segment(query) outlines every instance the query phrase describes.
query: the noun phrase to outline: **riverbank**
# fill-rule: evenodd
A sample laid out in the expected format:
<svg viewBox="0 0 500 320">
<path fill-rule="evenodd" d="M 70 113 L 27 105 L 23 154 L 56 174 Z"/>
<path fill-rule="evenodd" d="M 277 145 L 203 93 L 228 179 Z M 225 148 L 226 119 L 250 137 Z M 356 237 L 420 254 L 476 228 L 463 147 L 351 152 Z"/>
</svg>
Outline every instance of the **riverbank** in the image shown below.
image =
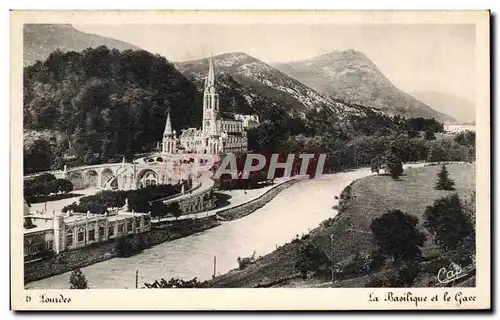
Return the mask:
<svg viewBox="0 0 500 320">
<path fill-rule="evenodd" d="M 357 255 L 362 256 L 371 252 L 375 248 L 370 228 L 371 220 L 390 209 L 397 208 L 415 216 L 421 220 L 425 208 L 439 198 L 451 192 L 432 189 L 439 166 L 420 166 L 410 165 L 414 168 L 404 170 L 405 174 L 400 181 L 393 181 L 389 176 L 368 176 L 349 183 L 342 193 L 341 199 L 331 203 L 338 206 L 339 213 L 332 209 L 332 217 L 324 221 L 317 227 L 306 234 L 296 237 L 289 242 L 279 247 L 274 251 L 258 259 L 243 270 L 235 269 L 208 282 L 214 287 L 332 287 L 330 271 L 319 272 L 308 279 L 301 279 L 295 267 L 295 262 L 298 250 L 303 243 L 311 242 L 327 255 L 331 261 L 348 266 Z M 457 192 L 461 198 L 470 194 L 475 188 L 475 164 L 449 164 L 450 178 L 455 180 Z M 444 261 L 436 261 L 437 249 L 429 238 L 423 249 L 423 253 L 429 260 L 427 274 L 432 276 L 423 276 L 418 286 L 428 286 L 435 278 L 434 272 Z M 332 285 L 336 287 L 364 287 L 375 279 L 369 275 L 358 277 L 347 272 Z"/>
<path fill-rule="evenodd" d="M 239 219 L 252 213 L 263 206 L 283 190 L 299 180 L 289 180 L 275 185 L 256 198 L 245 203 L 241 203 L 235 206 L 231 206 L 217 210 L 208 216 L 166 221 L 158 223 L 154 223 L 154 227 L 150 232 L 140 235 L 141 239 L 135 240 L 132 236 L 127 240 L 132 248 L 138 251 L 133 254 L 140 254 L 143 248 L 147 248 L 202 232 L 217 227 L 221 225 L 220 220 L 226 221 Z M 59 253 L 59 255 L 25 264 L 25 284 L 38 280 L 62 274 L 73 270 L 77 268 L 81 268 L 115 258 L 119 258 L 116 249 L 115 240 L 108 242 L 71 251 Z M 137 244 L 138 240 L 141 244 Z"/>
<path fill-rule="evenodd" d="M 62 274 L 73 270 L 91 265 L 111 259 L 127 259 L 121 256 L 116 247 L 117 239 L 112 240 L 104 243 L 92 245 L 75 250 L 62 252 L 58 255 L 24 264 L 24 278 L 25 284 L 42 279 Z M 158 245 L 164 242 L 171 241 L 210 229 L 219 226 L 221 223 L 214 217 L 205 217 L 205 218 L 185 220 L 158 226 L 146 233 L 127 236 L 125 240 L 133 250 L 132 255 L 140 254 L 143 249 Z"/>
</svg>

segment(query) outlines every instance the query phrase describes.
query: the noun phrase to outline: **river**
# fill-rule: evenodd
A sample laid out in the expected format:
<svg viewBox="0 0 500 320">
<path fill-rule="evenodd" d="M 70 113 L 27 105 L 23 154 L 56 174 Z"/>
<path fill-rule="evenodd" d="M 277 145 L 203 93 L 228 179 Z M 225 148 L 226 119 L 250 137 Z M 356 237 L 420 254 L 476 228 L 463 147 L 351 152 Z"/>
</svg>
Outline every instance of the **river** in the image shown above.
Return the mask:
<svg viewBox="0 0 500 320">
<path fill-rule="evenodd" d="M 299 181 L 280 193 L 266 205 L 249 215 L 237 220 L 225 222 L 220 226 L 191 236 L 160 244 L 132 257 L 126 258 L 116 258 L 82 268 L 91 288 L 135 288 L 135 272 L 138 270 L 140 287 L 157 279 L 176 277 L 188 280 L 196 277 L 200 280 L 210 279 L 213 273 L 214 256 L 216 256 L 216 274 L 223 274 L 237 267 L 237 257 L 250 256 L 255 249 L 257 255 L 264 255 L 276 249 L 276 245 L 281 245 L 291 240 L 298 234 L 306 233 L 317 226 L 322 221 L 335 215 L 338 211 L 331 209 L 337 202 L 334 197 L 340 195 L 341 191 L 352 181 L 370 175 L 370 169 L 360 169 L 355 171 L 326 175 L 319 179 Z M 26 288 L 50 288 L 57 289 L 68 288 L 70 272 L 26 284 Z"/>
</svg>

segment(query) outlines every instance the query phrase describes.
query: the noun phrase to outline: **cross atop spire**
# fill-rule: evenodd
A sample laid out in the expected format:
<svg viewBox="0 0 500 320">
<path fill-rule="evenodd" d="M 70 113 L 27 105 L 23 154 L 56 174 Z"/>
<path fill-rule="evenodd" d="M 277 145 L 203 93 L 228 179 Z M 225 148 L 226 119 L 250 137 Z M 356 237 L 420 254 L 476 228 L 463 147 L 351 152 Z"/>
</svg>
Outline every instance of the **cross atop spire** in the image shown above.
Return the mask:
<svg viewBox="0 0 500 320">
<path fill-rule="evenodd" d="M 169 135 L 173 134 L 172 125 L 171 127 L 170 113 L 170 109 L 168 109 L 167 112 L 167 116 L 166 123 L 165 127 L 164 134 Z"/>
<path fill-rule="evenodd" d="M 215 89 L 215 75 L 213 63 L 213 55 L 211 55 L 209 59 L 209 69 L 207 77 L 205 83 L 205 89 L 211 88 L 211 87 Z"/>
</svg>

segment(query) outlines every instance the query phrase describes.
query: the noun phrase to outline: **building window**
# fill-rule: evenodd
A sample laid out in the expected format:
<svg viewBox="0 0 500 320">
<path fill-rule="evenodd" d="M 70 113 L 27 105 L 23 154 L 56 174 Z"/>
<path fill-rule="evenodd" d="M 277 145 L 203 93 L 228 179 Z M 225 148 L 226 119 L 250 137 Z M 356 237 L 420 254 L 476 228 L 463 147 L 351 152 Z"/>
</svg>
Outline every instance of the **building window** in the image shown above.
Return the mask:
<svg viewBox="0 0 500 320">
<path fill-rule="evenodd" d="M 46 246 L 47 244 L 47 250 L 53 250 L 53 242 L 52 240 L 48 240 Z"/>
<path fill-rule="evenodd" d="M 110 237 L 114 235 L 114 224 L 113 226 L 109 226 L 108 231 L 108 237 Z"/>
<path fill-rule="evenodd" d="M 123 234 L 124 232 L 124 224 L 119 224 L 118 227 L 118 234 Z"/>
<path fill-rule="evenodd" d="M 127 232 L 131 232 L 133 229 L 133 220 L 129 220 L 128 222 L 127 220 Z"/>
<path fill-rule="evenodd" d="M 104 237 L 105 235 L 105 230 L 104 226 L 100 226 L 99 229 L 98 233 L 99 231 L 98 237 Z"/>
<path fill-rule="evenodd" d="M 82 231 L 78 231 L 78 242 L 83 242 L 83 239 L 85 239 L 85 233 Z"/>
<path fill-rule="evenodd" d="M 95 230 L 89 230 L 88 237 L 89 237 L 89 241 L 94 241 L 95 239 Z"/>
<path fill-rule="evenodd" d="M 66 246 L 72 246 L 73 244 L 73 234 L 71 233 L 72 234 L 68 234 L 66 237 Z"/>
<path fill-rule="evenodd" d="M 73 230 L 71 229 L 67 229 L 66 232 L 66 246 L 72 246 L 73 244 Z"/>
</svg>

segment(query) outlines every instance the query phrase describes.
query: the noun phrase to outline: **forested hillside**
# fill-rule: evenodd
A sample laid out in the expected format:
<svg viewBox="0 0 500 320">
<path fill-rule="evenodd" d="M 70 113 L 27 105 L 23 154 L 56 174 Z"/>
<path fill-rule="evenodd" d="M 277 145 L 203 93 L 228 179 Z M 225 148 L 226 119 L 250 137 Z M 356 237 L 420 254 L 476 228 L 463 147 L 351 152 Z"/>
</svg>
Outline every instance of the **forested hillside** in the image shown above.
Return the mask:
<svg viewBox="0 0 500 320">
<path fill-rule="evenodd" d="M 164 129 L 167 109 L 171 109 L 172 124 L 175 130 L 192 126 L 199 126 L 201 122 L 201 96 L 195 86 L 180 73 L 163 57 L 146 52 L 129 50 L 121 51 L 102 46 L 80 52 L 53 52 L 45 62 L 39 62 L 24 69 L 24 132 L 49 130 L 59 137 L 53 153 L 58 161 L 70 155 L 85 159 L 86 164 L 95 161 L 107 161 L 110 157 L 118 155 L 129 155 L 148 150 L 160 140 Z M 25 160 L 29 158 L 30 150 L 25 150 Z"/>
</svg>

